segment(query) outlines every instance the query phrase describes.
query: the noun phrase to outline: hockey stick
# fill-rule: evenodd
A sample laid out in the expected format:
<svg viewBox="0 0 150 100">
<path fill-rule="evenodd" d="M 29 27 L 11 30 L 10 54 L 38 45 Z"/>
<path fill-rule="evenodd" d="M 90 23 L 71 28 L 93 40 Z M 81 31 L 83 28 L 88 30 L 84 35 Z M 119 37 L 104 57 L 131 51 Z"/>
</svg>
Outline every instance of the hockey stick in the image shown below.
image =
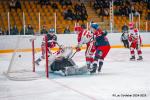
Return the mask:
<svg viewBox="0 0 150 100">
<path fill-rule="evenodd" d="M 74 57 L 74 56 L 78 51 L 74 52 L 73 54 L 70 58 L 70 59 Z"/>
</svg>

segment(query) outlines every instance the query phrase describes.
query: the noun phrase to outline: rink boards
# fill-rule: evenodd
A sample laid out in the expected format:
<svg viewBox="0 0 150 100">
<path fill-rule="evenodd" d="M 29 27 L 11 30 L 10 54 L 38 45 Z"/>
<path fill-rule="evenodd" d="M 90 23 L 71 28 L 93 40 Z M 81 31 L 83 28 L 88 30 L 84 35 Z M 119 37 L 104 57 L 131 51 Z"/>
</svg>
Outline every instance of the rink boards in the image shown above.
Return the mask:
<svg viewBox="0 0 150 100">
<path fill-rule="evenodd" d="M 17 35 L 15 36 L 0 36 L 0 53 L 4 53 L 13 52 L 17 41 L 18 36 Z M 57 35 L 58 39 L 58 43 L 61 45 L 63 45 L 67 46 L 74 47 L 77 45 L 77 34 L 59 34 Z M 123 43 L 122 43 L 120 38 L 122 33 L 109 33 L 108 36 L 107 36 L 110 42 L 111 47 L 114 48 L 123 48 Z M 150 47 L 150 32 L 148 33 L 144 32 L 146 33 L 141 33 L 143 47 Z M 37 51 L 40 51 L 41 44 L 43 37 L 44 36 L 35 36 L 36 38 L 35 43 L 35 47 Z M 24 50 L 22 51 L 26 52 L 31 51 L 31 47 L 26 41 L 28 40 L 21 40 L 22 44 L 23 42 L 23 46 Z M 83 49 L 87 48 L 86 47 L 85 44 L 82 48 Z M 53 48 L 53 50 L 57 50 L 59 48 L 55 47 L 57 48 Z M 29 37 L 31 36 L 26 36 Z"/>
</svg>

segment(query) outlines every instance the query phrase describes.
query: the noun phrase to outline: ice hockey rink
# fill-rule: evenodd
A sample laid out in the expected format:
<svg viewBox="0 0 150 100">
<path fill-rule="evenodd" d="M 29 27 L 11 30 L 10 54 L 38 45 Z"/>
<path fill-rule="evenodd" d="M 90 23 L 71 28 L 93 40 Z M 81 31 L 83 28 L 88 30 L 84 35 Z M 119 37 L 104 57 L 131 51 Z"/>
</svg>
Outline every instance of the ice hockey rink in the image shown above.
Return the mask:
<svg viewBox="0 0 150 100">
<path fill-rule="evenodd" d="M 45 77 L 44 72 L 42 77 L 36 80 L 28 81 L 12 81 L 6 78 L 3 74 L 7 69 L 12 55 L 11 53 L 5 54 L 0 54 L 0 100 L 150 100 L 150 48 L 142 48 L 144 61 L 129 61 L 129 49 L 121 48 L 112 48 L 109 53 L 106 59 L 105 60 L 101 73 L 96 75 L 91 75 L 87 74 L 81 75 L 68 76 L 66 77 L 55 74 L 50 74 L 49 80 Z M 73 58 L 77 65 L 81 66 L 85 64 L 84 55 L 84 51 L 82 51 L 78 53 Z"/>
</svg>

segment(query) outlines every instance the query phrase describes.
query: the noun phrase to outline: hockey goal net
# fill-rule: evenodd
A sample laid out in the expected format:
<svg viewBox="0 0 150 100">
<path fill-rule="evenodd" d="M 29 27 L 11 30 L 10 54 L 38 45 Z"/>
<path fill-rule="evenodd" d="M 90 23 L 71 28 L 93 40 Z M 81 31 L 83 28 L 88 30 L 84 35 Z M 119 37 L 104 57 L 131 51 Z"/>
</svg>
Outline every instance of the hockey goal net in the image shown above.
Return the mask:
<svg viewBox="0 0 150 100">
<path fill-rule="evenodd" d="M 7 72 L 5 72 L 5 74 L 9 79 L 14 80 L 34 80 L 39 78 L 43 75 L 37 74 L 39 73 L 34 71 L 36 71 L 35 66 L 35 56 L 38 51 L 40 52 L 41 51 L 40 47 L 40 43 L 41 44 L 43 40 L 42 38 L 45 38 L 45 36 L 39 38 L 38 36 L 38 38 L 34 36 L 18 36 L 15 45 L 16 43 L 12 56 Z M 45 69 L 46 67 L 46 62 L 44 65 Z M 47 58 L 46 56 L 45 58 Z M 46 42 L 46 39 L 45 40 Z M 46 49 L 46 46 L 45 47 Z"/>
</svg>

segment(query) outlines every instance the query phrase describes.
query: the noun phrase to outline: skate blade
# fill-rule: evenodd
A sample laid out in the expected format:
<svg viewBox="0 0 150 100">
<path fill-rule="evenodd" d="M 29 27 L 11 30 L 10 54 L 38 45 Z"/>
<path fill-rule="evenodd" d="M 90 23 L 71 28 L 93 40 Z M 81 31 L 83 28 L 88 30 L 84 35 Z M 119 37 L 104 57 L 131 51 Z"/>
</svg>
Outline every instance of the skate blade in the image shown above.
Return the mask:
<svg viewBox="0 0 150 100">
<path fill-rule="evenodd" d="M 96 73 L 96 71 L 92 71 L 94 70 L 90 71 L 90 74 L 92 74 Z"/>
<path fill-rule="evenodd" d="M 93 73 L 90 73 L 90 75 L 95 76 L 101 75 L 101 72 L 97 72 Z"/>
<path fill-rule="evenodd" d="M 143 61 L 143 59 L 141 60 L 136 60 L 140 62 L 141 61 Z"/>
<path fill-rule="evenodd" d="M 137 61 L 134 59 L 130 59 L 130 61 Z"/>
<path fill-rule="evenodd" d="M 90 75 L 97 75 L 96 71 L 95 73 L 91 73 L 90 71 Z"/>
</svg>

